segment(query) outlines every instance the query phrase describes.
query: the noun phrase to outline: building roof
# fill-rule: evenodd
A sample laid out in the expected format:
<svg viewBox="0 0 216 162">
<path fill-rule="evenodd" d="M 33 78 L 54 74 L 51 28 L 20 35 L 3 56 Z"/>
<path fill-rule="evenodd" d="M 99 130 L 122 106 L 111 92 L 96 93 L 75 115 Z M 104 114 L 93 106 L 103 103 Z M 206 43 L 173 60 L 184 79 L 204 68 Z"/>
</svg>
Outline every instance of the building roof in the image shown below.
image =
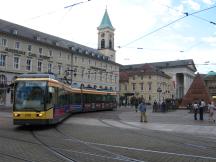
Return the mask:
<svg viewBox="0 0 216 162">
<path fill-rule="evenodd" d="M 109 57 L 105 56 L 100 52 L 97 50 L 90 47 L 85 46 L 68 40 L 58 37 L 51 35 L 35 30 L 16 24 L 0 19 L 0 33 L 3 33 L 11 36 L 18 37 L 39 43 L 40 43 L 58 48 L 62 48 L 63 50 L 67 50 L 72 52 L 74 54 L 82 54 L 88 57 L 92 57 L 99 60 L 108 62 L 110 63 L 120 65 L 116 63 L 112 61 L 111 61 Z"/>
<path fill-rule="evenodd" d="M 143 64 L 143 66 L 135 68 L 128 70 L 122 70 L 121 68 L 120 73 L 120 82 L 127 82 L 130 76 L 139 75 L 156 75 L 161 76 L 167 78 L 171 79 L 169 78 L 171 77 L 162 71 L 154 67 L 153 65 L 149 64 Z"/>
<path fill-rule="evenodd" d="M 111 22 L 108 14 L 107 9 L 106 9 L 103 17 L 101 23 L 98 28 L 99 29 L 109 28 L 113 30 L 114 30 L 114 29 Z"/>
<path fill-rule="evenodd" d="M 197 72 L 197 70 L 194 63 L 192 59 L 188 59 L 186 60 L 182 60 L 170 61 L 158 62 L 150 63 L 148 64 L 152 65 L 157 68 L 160 69 L 168 68 L 179 67 L 187 66 L 187 68 L 188 68 L 195 72 L 196 70 Z M 125 69 L 128 69 L 139 68 L 143 66 L 145 64 L 134 64 L 130 65 L 125 65 L 121 68 Z"/>
<path fill-rule="evenodd" d="M 216 76 L 216 72 L 212 71 L 209 71 L 207 75 L 207 77 L 210 76 Z"/>
</svg>

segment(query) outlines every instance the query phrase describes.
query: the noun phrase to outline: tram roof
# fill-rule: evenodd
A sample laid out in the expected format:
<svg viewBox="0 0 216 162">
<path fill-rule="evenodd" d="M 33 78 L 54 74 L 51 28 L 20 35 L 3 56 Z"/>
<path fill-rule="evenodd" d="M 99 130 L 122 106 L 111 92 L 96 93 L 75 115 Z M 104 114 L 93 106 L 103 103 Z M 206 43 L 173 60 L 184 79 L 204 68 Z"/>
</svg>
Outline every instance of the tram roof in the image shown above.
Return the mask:
<svg viewBox="0 0 216 162">
<path fill-rule="evenodd" d="M 44 78 L 57 79 L 55 75 L 53 74 L 47 74 L 49 73 L 45 74 L 47 73 L 39 74 L 37 74 L 33 73 L 35 74 L 31 74 L 27 73 L 29 74 L 22 74 L 17 77 L 20 78 Z"/>
</svg>

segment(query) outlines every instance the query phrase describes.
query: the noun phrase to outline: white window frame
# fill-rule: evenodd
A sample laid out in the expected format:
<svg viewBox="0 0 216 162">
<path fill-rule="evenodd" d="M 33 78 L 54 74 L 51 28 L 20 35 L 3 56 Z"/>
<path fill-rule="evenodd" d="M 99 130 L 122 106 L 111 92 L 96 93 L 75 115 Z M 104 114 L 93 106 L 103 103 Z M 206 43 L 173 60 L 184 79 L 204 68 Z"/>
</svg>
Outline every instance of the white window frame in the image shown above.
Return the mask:
<svg viewBox="0 0 216 162">
<path fill-rule="evenodd" d="M 32 51 L 32 45 L 30 44 L 29 43 L 27 48 L 29 53 L 30 52 Z"/>
<path fill-rule="evenodd" d="M 18 56 L 15 56 L 13 60 L 13 67 L 14 69 L 19 70 L 20 69 L 20 58 Z M 16 60 L 17 59 L 17 60 Z M 17 62 L 16 62 L 17 61 Z"/>
<path fill-rule="evenodd" d="M 27 59 L 26 62 L 26 69 L 27 71 L 31 71 L 32 67 L 31 68 L 32 64 L 32 60 L 31 59 Z"/>
<path fill-rule="evenodd" d="M 52 63 L 48 63 L 48 73 L 52 73 Z"/>
<path fill-rule="evenodd" d="M 1 43 L 1 44 L 3 47 L 7 47 L 7 39 L 6 38 L 2 38 Z"/>
<path fill-rule="evenodd" d="M 0 67 L 5 67 L 6 65 L 6 55 L 4 54 L 0 54 Z"/>
<path fill-rule="evenodd" d="M 38 61 L 37 68 L 38 71 L 41 72 L 42 72 L 42 65 L 43 65 L 42 61 Z"/>
</svg>

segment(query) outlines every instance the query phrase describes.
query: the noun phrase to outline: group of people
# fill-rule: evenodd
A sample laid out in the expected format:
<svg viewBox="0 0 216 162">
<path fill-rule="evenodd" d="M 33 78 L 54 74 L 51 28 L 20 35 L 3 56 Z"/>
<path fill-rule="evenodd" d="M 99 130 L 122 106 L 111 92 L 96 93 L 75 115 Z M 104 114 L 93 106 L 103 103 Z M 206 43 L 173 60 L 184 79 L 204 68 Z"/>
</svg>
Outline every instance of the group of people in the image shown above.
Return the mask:
<svg viewBox="0 0 216 162">
<path fill-rule="evenodd" d="M 199 112 L 199 120 L 201 120 L 202 122 L 203 118 L 203 114 L 205 110 L 206 106 L 208 109 L 209 115 L 209 119 L 210 123 L 211 121 L 215 122 L 214 115 L 215 112 L 216 114 L 216 109 L 215 105 L 213 101 L 207 105 L 206 104 L 204 101 L 205 100 L 202 100 L 198 102 L 196 100 L 193 105 L 194 115 L 194 120 L 197 120 L 197 115 Z"/>
</svg>

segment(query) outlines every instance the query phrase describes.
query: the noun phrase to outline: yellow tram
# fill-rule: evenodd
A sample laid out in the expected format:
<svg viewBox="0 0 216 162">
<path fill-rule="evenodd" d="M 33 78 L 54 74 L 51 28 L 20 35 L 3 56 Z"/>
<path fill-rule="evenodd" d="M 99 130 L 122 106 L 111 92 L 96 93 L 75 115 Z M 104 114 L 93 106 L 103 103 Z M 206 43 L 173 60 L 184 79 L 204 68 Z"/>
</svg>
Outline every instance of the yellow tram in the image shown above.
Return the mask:
<svg viewBox="0 0 216 162">
<path fill-rule="evenodd" d="M 85 112 L 103 110 L 112 110 L 117 107 L 116 98 L 116 92 L 110 91 L 104 91 L 93 89 L 78 88 L 74 88 L 56 79 L 54 75 L 50 74 L 23 74 L 16 79 L 14 83 L 14 93 L 13 116 L 13 121 L 15 125 L 26 125 L 55 124 L 60 122 L 72 113 L 77 112 Z"/>
</svg>

